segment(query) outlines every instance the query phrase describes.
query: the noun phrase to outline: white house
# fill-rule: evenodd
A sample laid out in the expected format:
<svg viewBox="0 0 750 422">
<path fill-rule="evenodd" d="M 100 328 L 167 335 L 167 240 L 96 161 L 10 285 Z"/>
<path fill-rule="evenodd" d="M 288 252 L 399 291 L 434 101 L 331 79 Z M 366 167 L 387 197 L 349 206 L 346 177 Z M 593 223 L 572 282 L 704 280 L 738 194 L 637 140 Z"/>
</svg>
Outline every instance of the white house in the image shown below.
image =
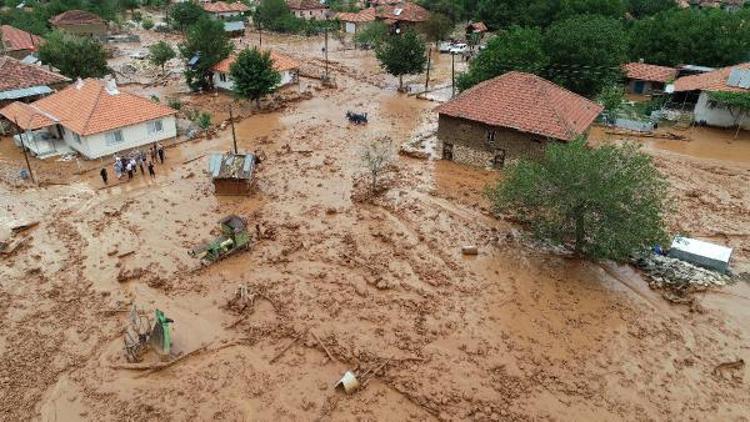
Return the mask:
<svg viewBox="0 0 750 422">
<path fill-rule="evenodd" d="M 697 100 L 694 110 L 694 119 L 696 123 L 725 128 L 734 127 L 738 125 L 744 129 L 750 130 L 750 115 L 735 115 L 726 107 L 710 99 L 710 92 L 732 92 L 750 94 L 750 63 L 743 63 L 705 73 L 678 78 L 674 84 L 674 93 L 694 98 L 697 93 Z"/>
<path fill-rule="evenodd" d="M 375 20 L 376 13 L 374 8 L 368 8 L 355 13 L 349 13 L 341 12 L 336 14 L 336 18 L 341 22 L 342 28 L 346 33 L 354 34 L 362 28 Z"/>
<path fill-rule="evenodd" d="M 32 153 L 42 158 L 75 151 L 87 158 L 97 158 L 176 137 L 175 110 L 142 97 L 119 90 L 113 80 L 83 79 L 56 93 L 30 104 L 15 102 L 0 110 L 0 115 L 17 124 L 25 133 L 15 139 L 17 145 L 23 143 Z"/>
<path fill-rule="evenodd" d="M 270 51 L 274 69 L 281 74 L 281 80 L 279 84 L 276 88 L 284 86 L 298 81 L 300 63 L 294 59 L 285 55 L 274 51 Z M 213 78 L 214 86 L 221 89 L 232 90 L 234 86 L 229 69 L 236 59 L 236 55 L 233 54 L 213 66 L 212 70 L 214 71 Z"/>
<path fill-rule="evenodd" d="M 299 18 L 309 20 L 325 20 L 328 12 L 328 7 L 324 0 L 287 0 L 286 2 L 290 12 Z"/>
<path fill-rule="evenodd" d="M 203 8 L 209 15 L 215 19 L 222 20 L 232 19 L 242 15 L 250 10 L 246 5 L 240 2 L 228 3 L 222 1 L 218 1 L 213 3 L 204 3 Z"/>
</svg>

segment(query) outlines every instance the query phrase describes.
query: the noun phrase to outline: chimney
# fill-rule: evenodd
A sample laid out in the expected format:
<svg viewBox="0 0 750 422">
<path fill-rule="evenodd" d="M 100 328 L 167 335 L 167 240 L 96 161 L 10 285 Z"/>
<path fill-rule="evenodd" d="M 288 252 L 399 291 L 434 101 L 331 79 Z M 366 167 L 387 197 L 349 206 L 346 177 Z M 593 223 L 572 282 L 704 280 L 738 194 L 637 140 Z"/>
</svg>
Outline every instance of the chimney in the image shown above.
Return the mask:
<svg viewBox="0 0 750 422">
<path fill-rule="evenodd" d="M 84 81 L 79 77 L 78 79 L 77 77 L 76 86 L 75 84 L 76 89 L 80 90 L 83 86 L 84 85 Z"/>
<path fill-rule="evenodd" d="M 117 86 L 116 81 L 111 75 L 105 75 L 104 80 L 105 88 L 108 94 L 113 96 L 119 94 L 119 91 Z"/>
</svg>

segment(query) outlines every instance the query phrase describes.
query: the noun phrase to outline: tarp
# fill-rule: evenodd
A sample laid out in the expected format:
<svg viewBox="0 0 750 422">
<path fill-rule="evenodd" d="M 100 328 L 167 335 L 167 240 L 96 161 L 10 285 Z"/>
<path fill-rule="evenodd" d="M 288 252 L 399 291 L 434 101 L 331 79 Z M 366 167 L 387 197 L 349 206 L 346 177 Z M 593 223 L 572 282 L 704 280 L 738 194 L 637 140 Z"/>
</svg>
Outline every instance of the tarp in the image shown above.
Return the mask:
<svg viewBox="0 0 750 422">
<path fill-rule="evenodd" d="M 245 29 L 245 25 L 243 21 L 227 21 L 229 22 L 224 22 L 224 28 L 225 32 L 233 32 L 244 31 Z"/>
</svg>

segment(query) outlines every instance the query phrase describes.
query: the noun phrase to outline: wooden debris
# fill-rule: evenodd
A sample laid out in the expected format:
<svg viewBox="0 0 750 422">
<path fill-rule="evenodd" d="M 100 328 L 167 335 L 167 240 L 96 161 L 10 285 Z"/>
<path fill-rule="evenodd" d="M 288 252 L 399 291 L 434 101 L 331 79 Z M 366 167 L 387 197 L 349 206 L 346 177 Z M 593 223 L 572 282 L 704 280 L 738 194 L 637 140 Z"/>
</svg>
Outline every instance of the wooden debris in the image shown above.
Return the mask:
<svg viewBox="0 0 750 422">
<path fill-rule="evenodd" d="M 471 245 L 473 246 L 463 246 L 461 249 L 463 255 L 478 255 L 478 248 L 479 247 Z"/>
<path fill-rule="evenodd" d="M 122 258 L 126 257 L 135 253 L 135 250 L 132 250 L 118 255 L 117 254 L 118 258 Z"/>
<path fill-rule="evenodd" d="M 294 339 L 286 346 L 275 356 L 269 361 L 269 363 L 273 363 L 286 353 L 295 343 L 307 333 L 307 329 L 306 331 L 299 335 Z"/>
<path fill-rule="evenodd" d="M 206 154 L 204 153 L 197 156 L 183 161 L 182 164 L 187 164 L 191 162 L 195 161 L 204 157 L 205 157 Z"/>
<path fill-rule="evenodd" d="M 11 232 L 15 235 L 22 232 L 30 229 L 37 226 L 39 223 L 39 221 L 35 221 L 33 222 L 27 223 L 11 227 Z"/>
<path fill-rule="evenodd" d="M 326 346 L 319 338 L 315 333 L 314 331 L 310 330 L 310 332 L 314 338 L 322 347 L 329 358 L 329 359 L 333 361 L 335 360 L 332 354 Z"/>
<path fill-rule="evenodd" d="M 614 135 L 627 136 L 650 138 L 657 138 L 674 140 L 687 141 L 691 140 L 687 136 L 679 134 L 672 132 L 640 132 L 624 130 L 605 130 L 605 133 Z"/>
</svg>

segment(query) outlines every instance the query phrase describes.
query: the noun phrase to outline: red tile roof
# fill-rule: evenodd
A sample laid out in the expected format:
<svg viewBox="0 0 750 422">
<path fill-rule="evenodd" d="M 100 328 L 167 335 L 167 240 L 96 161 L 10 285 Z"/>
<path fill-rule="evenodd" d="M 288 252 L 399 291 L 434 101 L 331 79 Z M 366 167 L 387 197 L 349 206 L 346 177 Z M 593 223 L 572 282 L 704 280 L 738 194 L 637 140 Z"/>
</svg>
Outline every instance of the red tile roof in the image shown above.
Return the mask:
<svg viewBox="0 0 750 422">
<path fill-rule="evenodd" d="M 298 61 L 286 55 L 271 50 L 270 53 L 274 68 L 277 72 L 281 72 L 297 68 L 301 65 Z M 230 73 L 230 67 L 236 59 L 236 54 L 232 54 L 212 67 L 213 70 L 222 73 Z"/>
<path fill-rule="evenodd" d="M 5 50 L 9 52 L 21 50 L 30 50 L 34 51 L 44 40 L 40 37 L 14 27 L 9 25 L 2 25 L 0 28 L 0 38 Z"/>
<path fill-rule="evenodd" d="M 623 65 L 623 70 L 627 78 L 637 80 L 659 82 L 665 83 L 674 80 L 677 74 L 677 69 L 669 67 L 654 65 L 638 62 L 634 62 Z"/>
<path fill-rule="evenodd" d="M 429 12 L 423 7 L 411 2 L 403 2 L 396 4 L 390 4 L 376 7 L 376 14 L 378 18 L 386 20 L 400 21 L 416 23 L 426 21 L 429 16 Z"/>
<path fill-rule="evenodd" d="M 692 91 L 713 91 L 736 92 L 747 92 L 750 90 L 727 85 L 727 81 L 731 72 L 735 68 L 746 69 L 750 69 L 750 63 L 744 63 L 733 66 L 726 67 L 709 72 L 695 75 L 681 77 L 676 80 L 674 88 L 675 92 Z"/>
<path fill-rule="evenodd" d="M 206 12 L 213 13 L 221 13 L 238 12 L 242 13 L 246 12 L 250 10 L 247 6 L 240 2 L 228 3 L 222 1 L 218 1 L 214 3 L 206 3 L 202 6 Z"/>
<path fill-rule="evenodd" d="M 351 22 L 360 23 L 371 22 L 375 20 L 376 12 L 374 8 L 370 8 L 359 11 L 358 13 L 347 13 L 341 12 L 336 14 L 336 18 L 341 21 L 346 22 Z"/>
<path fill-rule="evenodd" d="M 488 31 L 488 29 L 484 23 L 480 21 L 481 22 L 474 22 L 467 25 L 467 29 L 470 29 L 476 32 L 484 32 Z"/>
<path fill-rule="evenodd" d="M 24 130 L 34 130 L 54 125 L 58 122 L 54 117 L 39 109 L 32 104 L 28 104 L 16 101 L 8 105 L 0 110 L 0 115 L 17 124 Z"/>
<path fill-rule="evenodd" d="M 317 0 L 287 0 L 287 4 L 290 10 L 311 10 L 326 9 L 329 7 Z"/>
<path fill-rule="evenodd" d="M 108 131 L 175 114 L 175 110 L 167 106 L 155 103 L 148 99 L 123 91 L 110 94 L 105 87 L 105 81 L 94 79 L 87 79 L 75 83 L 63 90 L 32 103 L 30 107 L 40 111 L 63 126 L 80 135 L 85 136 Z M 16 104 L 16 110 L 21 108 Z"/>
<path fill-rule="evenodd" d="M 105 22 L 102 18 L 95 14 L 87 11 L 79 10 L 68 10 L 49 19 L 49 22 L 53 25 L 79 25 L 100 24 L 104 24 Z"/>
<path fill-rule="evenodd" d="M 540 77 L 526 73 L 513 71 L 483 82 L 465 91 L 452 100 L 436 108 L 439 114 L 480 122 L 488 125 L 511 128 L 519 131 L 567 141 L 572 140 L 586 130 L 602 110 L 601 106 Z"/>
<path fill-rule="evenodd" d="M 0 58 L 0 88 L 0 92 L 43 85 L 50 85 L 65 82 L 71 80 L 64 76 L 47 70 L 40 66 L 25 64 L 11 57 L 5 56 Z"/>
</svg>

